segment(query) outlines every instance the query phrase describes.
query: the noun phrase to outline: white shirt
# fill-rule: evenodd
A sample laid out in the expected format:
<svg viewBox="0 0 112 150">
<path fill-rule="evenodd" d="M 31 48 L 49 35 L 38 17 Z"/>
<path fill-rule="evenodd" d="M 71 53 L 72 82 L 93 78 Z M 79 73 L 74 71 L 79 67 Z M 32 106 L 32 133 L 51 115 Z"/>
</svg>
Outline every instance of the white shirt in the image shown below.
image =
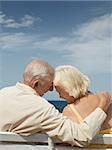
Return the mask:
<svg viewBox="0 0 112 150">
<path fill-rule="evenodd" d="M 38 95 L 37 94 L 32 88 L 26 85 L 21 83 L 17 83 L 16 86 L 8 87 L 4 88 L 0 90 L 0 131 L 5 131 L 18 133 L 19 134 L 28 136 L 39 132 L 42 132 L 47 134 L 51 137 L 56 137 L 64 142 L 71 143 L 69 144 L 75 145 L 82 146 L 86 144 L 95 136 L 96 132 L 100 130 L 100 127 L 103 122 L 106 118 L 106 113 L 100 108 L 98 108 L 93 112 L 80 124 L 75 123 L 70 120 L 65 116 L 64 116 L 51 104 L 46 100 Z"/>
</svg>

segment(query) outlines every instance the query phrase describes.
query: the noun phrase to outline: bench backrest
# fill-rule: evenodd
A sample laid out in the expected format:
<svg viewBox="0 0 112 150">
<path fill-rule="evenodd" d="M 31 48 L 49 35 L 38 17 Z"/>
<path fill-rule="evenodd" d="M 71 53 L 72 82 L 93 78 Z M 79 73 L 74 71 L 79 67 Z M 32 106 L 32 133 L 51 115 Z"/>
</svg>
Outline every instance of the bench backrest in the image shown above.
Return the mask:
<svg viewBox="0 0 112 150">
<path fill-rule="evenodd" d="M 22 136 L 18 134 L 9 132 L 0 132 L 0 145 L 3 145 L 1 146 L 8 144 L 17 144 L 15 145 L 21 144 L 26 145 L 24 144 L 33 145 L 38 145 L 42 146 L 43 144 L 44 148 L 46 145 L 46 150 L 48 149 L 49 150 L 55 150 L 55 148 L 58 150 L 58 148 L 60 149 L 59 150 L 63 149 L 64 150 L 67 148 L 67 150 L 77 149 L 77 150 L 82 148 L 75 148 L 74 146 L 74 148 L 64 144 L 63 145 L 60 141 L 56 140 L 58 141 L 53 141 L 52 138 L 48 137 L 48 135 L 39 133 L 35 135 L 29 136 Z M 95 145 L 96 144 L 103 145 L 101 144 L 106 145 L 112 145 L 112 134 L 107 134 L 103 135 L 98 135 L 90 142 Z M 1 147 L 0 150 L 2 150 Z M 90 148 L 85 148 L 88 149 Z M 57 148 L 55 147 L 59 147 Z"/>
</svg>

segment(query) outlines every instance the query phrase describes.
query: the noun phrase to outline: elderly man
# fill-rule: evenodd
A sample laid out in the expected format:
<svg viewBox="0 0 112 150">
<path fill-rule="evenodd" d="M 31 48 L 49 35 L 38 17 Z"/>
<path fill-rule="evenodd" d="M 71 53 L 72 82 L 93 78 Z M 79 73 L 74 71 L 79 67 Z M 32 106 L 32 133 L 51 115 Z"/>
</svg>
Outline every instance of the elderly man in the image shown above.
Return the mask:
<svg viewBox="0 0 112 150">
<path fill-rule="evenodd" d="M 27 66 L 24 72 L 23 76 L 24 80 L 23 83 L 17 83 L 15 86 L 9 87 L 4 88 L 0 90 L 0 131 L 14 132 L 22 135 L 26 135 L 26 136 L 34 134 L 40 132 L 40 131 L 47 134 L 51 137 L 56 137 L 64 142 L 70 143 L 70 144 L 74 145 L 83 146 L 89 142 L 100 128 L 101 124 L 102 124 L 106 117 L 106 113 L 105 113 L 109 105 L 109 101 L 106 101 L 106 99 L 101 99 L 98 108 L 93 112 L 86 118 L 84 120 L 80 125 L 76 123 L 73 122 L 66 117 L 61 114 L 58 110 L 56 110 L 54 106 L 49 103 L 43 98 L 40 96 L 43 96 L 46 92 L 50 90 L 51 92 L 53 89 L 53 85 L 54 71 L 53 67 L 48 64 L 47 62 L 40 60 L 34 60 Z"/>
</svg>

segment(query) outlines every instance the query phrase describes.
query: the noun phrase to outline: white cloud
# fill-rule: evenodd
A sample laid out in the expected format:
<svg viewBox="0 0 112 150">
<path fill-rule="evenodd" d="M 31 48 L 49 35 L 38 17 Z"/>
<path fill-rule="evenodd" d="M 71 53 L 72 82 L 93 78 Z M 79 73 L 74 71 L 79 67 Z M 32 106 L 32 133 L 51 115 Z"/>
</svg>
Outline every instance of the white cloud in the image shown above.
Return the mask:
<svg viewBox="0 0 112 150">
<path fill-rule="evenodd" d="M 40 57 L 44 55 L 45 53 L 46 57 L 50 57 L 52 52 L 53 56 L 53 64 L 54 62 L 58 65 L 63 64 L 70 64 L 78 66 L 82 70 L 88 73 L 88 74 L 99 73 L 108 73 L 112 72 L 112 44 L 111 46 L 112 40 L 111 34 L 112 32 L 112 28 L 111 24 L 112 20 L 112 16 L 110 15 L 106 15 L 99 17 L 92 20 L 81 25 L 76 29 L 74 29 L 74 31 L 70 36 L 70 33 L 68 37 L 63 36 L 61 37 L 51 37 L 44 39 L 42 39 L 36 35 L 28 35 L 24 33 L 12 33 L 14 34 L 5 33 L 0 35 L 0 45 L 3 51 L 4 50 L 16 51 L 20 50 L 23 51 L 28 49 L 28 48 L 32 50 L 30 51 L 35 51 L 35 54 L 37 54 L 37 51 Z M 36 56 L 31 56 L 32 58 Z"/>
<path fill-rule="evenodd" d="M 32 26 L 34 23 L 42 19 L 38 18 L 40 17 L 36 18 L 27 14 L 23 16 L 20 20 L 21 21 L 18 21 L 10 17 L 6 16 L 7 15 L 1 12 L 0 13 L 0 22 L 1 26 L 2 26 L 6 28 L 15 28 L 28 27 Z"/>
<path fill-rule="evenodd" d="M 78 30 L 74 32 L 74 35 L 77 35 L 83 38 L 80 40 L 88 39 L 86 40 L 90 39 L 89 40 L 94 38 L 101 39 L 107 37 L 109 37 L 110 33 L 111 31 L 112 33 L 112 25 L 111 27 L 112 19 L 112 15 L 106 15 L 99 17 L 87 23 L 81 25 Z"/>
<path fill-rule="evenodd" d="M 27 36 L 23 33 L 12 33 L 14 34 L 6 33 L 1 33 L 0 36 L 0 44 L 1 50 L 2 50 L 6 51 L 4 50 L 14 51 L 12 52 L 20 50 L 23 51 L 24 46 L 28 45 L 28 43 L 31 43 L 33 39 L 32 38 L 31 36 Z"/>
<path fill-rule="evenodd" d="M 33 48 L 46 49 L 51 51 L 55 50 L 53 51 L 61 51 L 59 50 L 64 51 L 65 50 L 66 40 L 66 38 L 62 37 L 50 37 L 50 38 L 43 40 L 39 40 L 38 38 L 38 40 L 34 42 L 33 47 Z"/>
<path fill-rule="evenodd" d="M 93 73 L 99 72 L 101 71 L 107 73 L 112 71 L 111 68 L 112 46 L 111 48 L 112 39 L 111 35 L 112 31 L 112 27 L 111 24 L 112 20 L 112 16 L 110 15 L 106 15 L 95 19 L 90 22 L 87 23 L 80 26 L 78 30 L 74 32 L 74 35 L 73 40 L 68 46 L 68 48 L 71 53 L 69 57 L 72 55 L 72 59 L 74 63 L 79 64 L 83 67 L 81 68 L 87 68 L 86 70 Z M 75 62 L 74 60 L 75 58 Z"/>
</svg>

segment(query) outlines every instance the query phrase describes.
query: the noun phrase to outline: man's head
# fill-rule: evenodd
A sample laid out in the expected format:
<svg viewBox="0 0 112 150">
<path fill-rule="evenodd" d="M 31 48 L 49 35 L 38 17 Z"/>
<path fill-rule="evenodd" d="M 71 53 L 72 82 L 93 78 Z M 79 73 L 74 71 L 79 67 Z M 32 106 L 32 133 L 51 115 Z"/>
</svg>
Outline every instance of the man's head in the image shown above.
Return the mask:
<svg viewBox="0 0 112 150">
<path fill-rule="evenodd" d="M 32 61 L 30 64 L 29 63 L 26 67 L 23 75 L 24 83 L 28 85 L 34 89 L 40 96 L 45 95 L 43 94 L 50 90 L 51 92 L 53 89 L 53 85 L 54 73 L 55 73 L 54 69 L 50 64 L 49 66 L 48 62 L 41 60 L 36 60 Z"/>
</svg>

